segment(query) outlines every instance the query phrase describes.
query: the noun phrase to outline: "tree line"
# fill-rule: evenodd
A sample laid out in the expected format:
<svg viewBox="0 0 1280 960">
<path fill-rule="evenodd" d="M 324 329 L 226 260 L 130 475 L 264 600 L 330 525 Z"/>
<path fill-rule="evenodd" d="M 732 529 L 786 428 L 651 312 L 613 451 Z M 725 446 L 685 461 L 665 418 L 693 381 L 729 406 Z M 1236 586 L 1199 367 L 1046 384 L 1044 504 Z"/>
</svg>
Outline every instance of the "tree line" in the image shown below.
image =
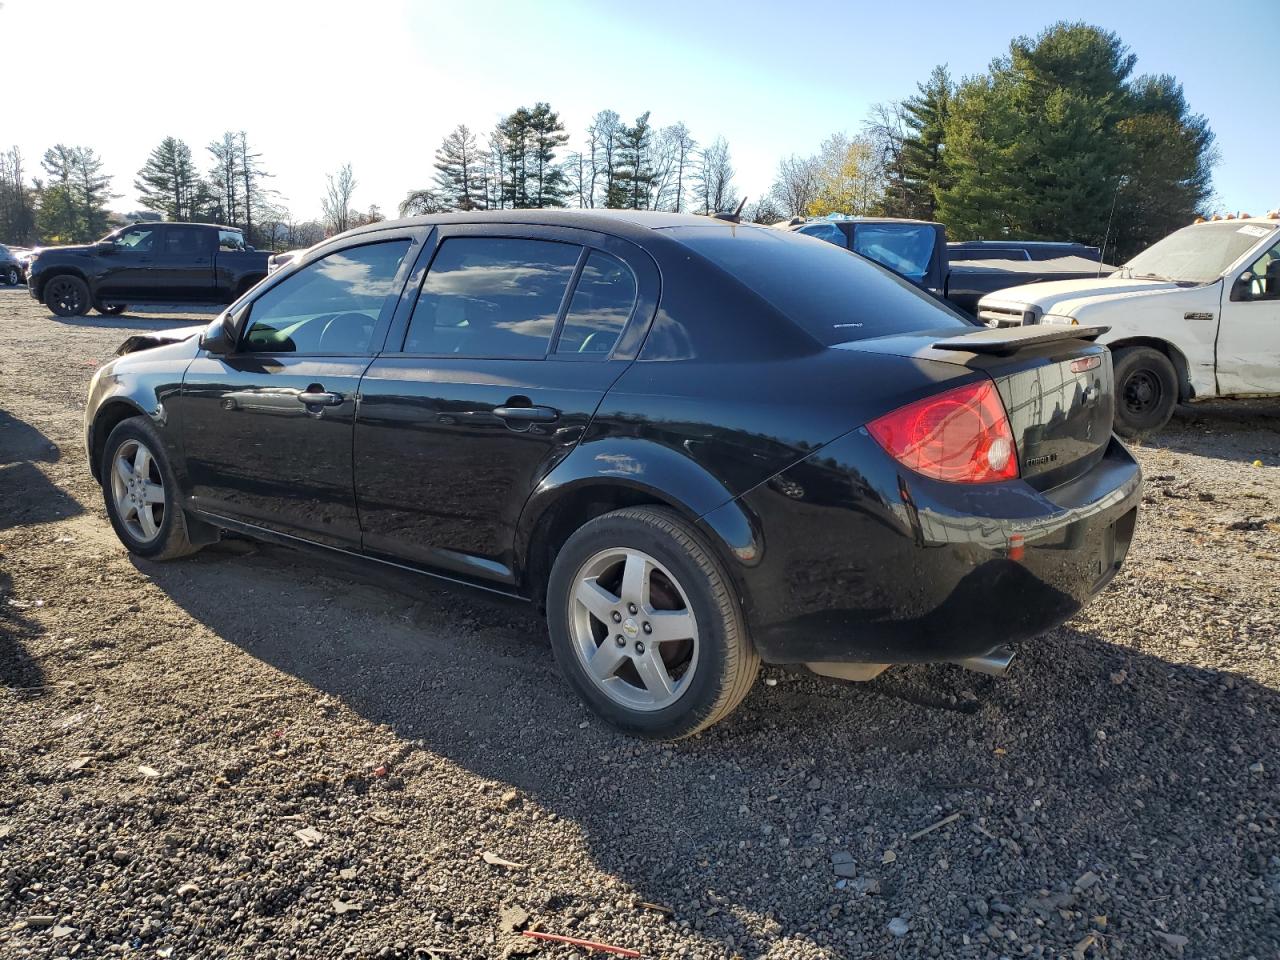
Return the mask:
<svg viewBox="0 0 1280 960">
<path fill-rule="evenodd" d="M 1133 75 L 1137 60 L 1116 34 L 1086 24 L 1062 22 L 1033 38 L 1019 38 L 982 74 L 954 82 L 945 66 L 937 66 L 911 97 L 876 106 L 856 137 L 834 136 L 813 156 L 784 158 L 768 200 L 779 215 L 874 214 L 942 221 L 954 239 L 1074 240 L 1105 247 L 1104 256 L 1120 262 L 1204 212 L 1212 200 L 1211 172 L 1217 157 L 1207 119 L 1190 111 L 1180 84 L 1171 76 Z"/>
<path fill-rule="evenodd" d="M 1135 75 L 1136 59 L 1116 34 L 1082 23 L 1061 22 L 1034 38 L 1019 37 L 983 73 L 955 81 L 944 66 L 937 66 L 912 96 L 875 106 L 855 133 L 834 132 L 811 153 L 784 156 L 770 189 L 746 208 L 743 216 L 763 224 L 794 216 L 875 215 L 940 220 L 954 239 L 1061 239 L 1105 246 L 1104 256 L 1120 261 L 1200 214 L 1212 200 L 1213 135 L 1205 118 L 1192 112 L 1175 77 Z M 740 202 L 729 145 L 722 136 L 701 143 L 682 121 L 659 127 L 647 111 L 628 122 L 612 109 L 598 111 L 573 143 L 557 112 L 542 101 L 505 115 L 486 135 L 460 124 L 442 138 L 428 183 L 404 196 L 400 214 L 574 206 L 704 213 L 733 209 Z M 383 218 L 378 208 L 354 209 L 356 179 L 349 163 L 327 177 L 321 220 L 296 221 L 268 184 L 270 177 L 244 131 L 228 131 L 206 147 L 210 165 L 202 175 L 187 144 L 168 136 L 154 149 L 133 184 L 144 204 L 166 218 L 240 225 L 258 246 L 304 246 L 332 233 Z M 0 155 L 0 239 L 79 243 L 105 233 L 111 186 L 93 149 L 59 144 L 44 153 L 40 175 L 27 181 L 17 147 Z"/>
</svg>

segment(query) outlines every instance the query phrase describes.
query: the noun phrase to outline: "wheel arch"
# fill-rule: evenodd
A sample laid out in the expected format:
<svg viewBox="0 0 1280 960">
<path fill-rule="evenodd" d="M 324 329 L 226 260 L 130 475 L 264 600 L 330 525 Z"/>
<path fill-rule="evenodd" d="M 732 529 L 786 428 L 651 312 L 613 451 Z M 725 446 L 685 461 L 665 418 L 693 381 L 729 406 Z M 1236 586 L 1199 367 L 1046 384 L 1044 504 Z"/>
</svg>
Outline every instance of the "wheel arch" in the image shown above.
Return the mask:
<svg viewBox="0 0 1280 960">
<path fill-rule="evenodd" d="M 1126 337 L 1106 344 L 1113 352 L 1131 347 L 1146 347 L 1154 349 L 1164 354 L 1172 364 L 1178 379 L 1178 402 L 1185 402 L 1195 398 L 1195 390 L 1191 383 L 1189 362 L 1183 352 L 1169 341 L 1155 337 Z"/>
<path fill-rule="evenodd" d="M 94 296 L 94 284 L 88 275 L 81 268 L 71 265 L 60 265 L 48 268 L 47 272 L 42 271 L 36 278 L 28 277 L 29 285 L 34 278 L 36 285 L 36 292 L 40 303 L 44 303 L 45 293 L 48 283 L 52 280 L 62 276 L 72 276 L 84 282 L 89 289 L 91 301 Z"/>
<path fill-rule="evenodd" d="M 90 470 L 95 480 L 102 482 L 100 466 L 107 439 L 112 431 L 119 423 L 136 416 L 147 416 L 146 412 L 132 400 L 124 397 L 115 397 L 108 400 L 95 412 L 88 434 L 88 451 Z"/>
<path fill-rule="evenodd" d="M 668 508 L 698 528 L 709 541 L 726 570 L 737 581 L 733 550 L 720 533 L 723 525 L 700 522 L 710 511 L 741 510 L 728 489 L 694 462 L 662 446 L 635 439 L 615 439 L 581 446 L 541 482 L 524 506 L 517 525 L 515 555 L 518 587 L 540 607 L 544 605 L 547 581 L 558 551 L 575 531 L 594 518 L 624 507 L 648 505 Z"/>
</svg>

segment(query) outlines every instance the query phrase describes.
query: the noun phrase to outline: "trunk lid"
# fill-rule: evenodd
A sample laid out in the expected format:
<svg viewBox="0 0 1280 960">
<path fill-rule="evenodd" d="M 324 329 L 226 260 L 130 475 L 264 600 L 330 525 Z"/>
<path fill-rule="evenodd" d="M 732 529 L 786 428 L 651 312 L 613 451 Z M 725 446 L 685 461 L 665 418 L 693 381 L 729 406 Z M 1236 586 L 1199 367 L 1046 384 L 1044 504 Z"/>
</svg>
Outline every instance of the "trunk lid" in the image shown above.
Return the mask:
<svg viewBox="0 0 1280 960">
<path fill-rule="evenodd" d="M 954 337 L 954 331 L 915 333 L 850 342 L 837 348 L 899 356 L 955 366 L 959 377 L 966 371 L 984 374 L 994 381 L 1008 415 L 1015 442 L 1021 478 L 1039 490 L 1049 489 L 1084 474 L 1102 459 L 1111 437 L 1114 412 L 1114 388 L 1110 350 L 1091 341 L 1107 328 L 1035 326 L 980 330 Z M 956 384 L 938 384 L 940 391 Z"/>
</svg>

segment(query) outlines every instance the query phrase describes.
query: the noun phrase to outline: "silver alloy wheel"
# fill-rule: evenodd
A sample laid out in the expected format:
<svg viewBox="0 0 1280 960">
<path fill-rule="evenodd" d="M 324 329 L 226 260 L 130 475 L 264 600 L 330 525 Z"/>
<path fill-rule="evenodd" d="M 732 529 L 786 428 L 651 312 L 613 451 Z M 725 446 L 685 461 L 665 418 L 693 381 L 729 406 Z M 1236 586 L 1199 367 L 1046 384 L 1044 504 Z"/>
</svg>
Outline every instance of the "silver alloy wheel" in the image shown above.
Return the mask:
<svg viewBox="0 0 1280 960">
<path fill-rule="evenodd" d="M 16 268 L 9 268 L 9 269 L 6 275 L 6 280 L 9 285 L 17 285 L 20 279 L 19 274 Z"/>
<path fill-rule="evenodd" d="M 112 495 L 120 520 L 132 536 L 143 543 L 149 543 L 159 535 L 164 519 L 166 500 L 162 476 L 154 456 L 145 445 L 133 438 L 123 442 L 116 451 L 111 470 Z"/>
<path fill-rule="evenodd" d="M 575 575 L 568 620 L 573 648 L 588 677 L 611 699 L 630 710 L 655 711 L 669 706 L 688 690 L 698 664 L 699 640 L 695 615 L 684 591 L 673 575 L 654 558 L 634 548 L 615 548 L 597 553 L 583 564 Z"/>
</svg>

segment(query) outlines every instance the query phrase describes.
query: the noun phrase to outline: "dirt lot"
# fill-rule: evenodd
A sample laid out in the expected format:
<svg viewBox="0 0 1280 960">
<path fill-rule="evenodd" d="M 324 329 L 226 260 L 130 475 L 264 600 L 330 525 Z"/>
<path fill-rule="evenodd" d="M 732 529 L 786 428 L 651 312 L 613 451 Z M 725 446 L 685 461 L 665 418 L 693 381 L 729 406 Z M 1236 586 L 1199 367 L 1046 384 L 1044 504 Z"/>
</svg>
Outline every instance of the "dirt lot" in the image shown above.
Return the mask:
<svg viewBox="0 0 1280 960">
<path fill-rule="evenodd" d="M 674 746 L 631 742 L 594 722 L 557 677 L 539 620 L 522 610 L 423 584 L 414 595 L 350 578 L 290 552 L 232 541 L 170 566 L 130 560 L 113 536 L 84 461 L 80 415 L 89 376 L 127 334 L 191 317 L 53 318 L 18 289 L 0 294 L 0 956 L 317 957 L 581 957 L 572 947 L 541 946 L 513 931 L 532 928 L 608 942 L 654 957 L 860 957 L 1277 958 L 1280 948 L 1280 401 L 1196 407 L 1139 453 L 1149 482 L 1130 563 L 1101 599 L 1070 624 L 1024 649 L 1004 681 L 945 667 L 898 668 L 865 686 L 845 685 L 771 669 L 736 716 L 704 736 Z"/>
</svg>

